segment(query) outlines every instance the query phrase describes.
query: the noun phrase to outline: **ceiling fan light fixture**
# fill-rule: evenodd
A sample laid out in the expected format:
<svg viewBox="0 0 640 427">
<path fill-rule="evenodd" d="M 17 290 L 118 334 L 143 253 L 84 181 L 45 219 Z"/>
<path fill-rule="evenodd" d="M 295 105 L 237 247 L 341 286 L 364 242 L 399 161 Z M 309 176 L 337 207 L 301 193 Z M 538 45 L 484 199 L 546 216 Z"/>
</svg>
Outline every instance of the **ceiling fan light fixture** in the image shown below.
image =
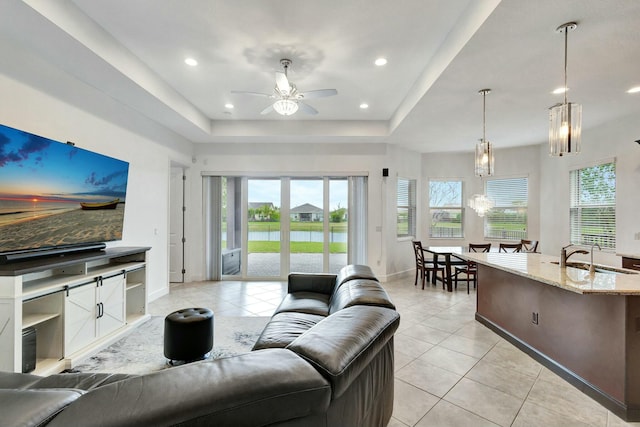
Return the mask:
<svg viewBox="0 0 640 427">
<path fill-rule="evenodd" d="M 273 105 L 273 109 L 279 114 L 286 116 L 292 115 L 297 112 L 299 107 L 297 102 L 293 100 L 289 99 L 281 99 L 276 101 Z"/>
<path fill-rule="evenodd" d="M 578 104 L 567 101 L 567 91 L 564 91 L 564 102 L 551 107 L 549 115 L 549 152 L 551 156 L 563 156 L 569 154 L 579 154 L 581 146 L 581 130 L 582 106 Z M 564 34 L 565 41 L 564 46 L 564 88 L 568 88 L 567 83 L 567 54 L 568 34 L 569 30 L 574 30 L 578 25 L 574 22 L 569 22 L 558 27 L 556 31 Z"/>
</svg>

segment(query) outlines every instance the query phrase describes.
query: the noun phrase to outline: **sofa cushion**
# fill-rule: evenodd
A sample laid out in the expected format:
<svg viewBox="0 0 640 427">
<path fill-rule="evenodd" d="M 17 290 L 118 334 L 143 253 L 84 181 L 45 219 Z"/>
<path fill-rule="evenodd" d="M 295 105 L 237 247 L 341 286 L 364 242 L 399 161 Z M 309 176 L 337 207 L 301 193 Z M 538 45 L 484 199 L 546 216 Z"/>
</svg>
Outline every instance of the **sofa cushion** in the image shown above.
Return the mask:
<svg viewBox="0 0 640 427">
<path fill-rule="evenodd" d="M 336 280 L 336 288 L 341 286 L 344 283 L 350 280 L 357 279 L 369 279 L 377 281 L 377 279 L 370 267 L 366 265 L 347 265 L 339 271 Z"/>
<path fill-rule="evenodd" d="M 310 292 L 321 293 L 329 295 L 332 293 L 336 283 L 336 274 L 316 273 L 290 273 L 288 276 L 288 293 L 303 292 Z"/>
<path fill-rule="evenodd" d="M 85 394 L 52 420 L 48 427 L 64 427 L 79 425 L 83 427 L 126 426 L 146 427 L 169 426 L 261 426 L 285 424 L 289 420 L 326 413 L 330 400 L 331 388 L 326 379 L 310 365 L 290 351 L 283 349 L 266 349 L 232 357 L 188 364 L 121 381 L 97 388 Z"/>
<path fill-rule="evenodd" d="M 394 305 L 391 301 L 387 293 L 380 283 L 376 281 L 368 279 L 353 279 L 344 283 L 334 291 L 330 301 L 329 312 L 331 314 L 348 307 L 355 305 L 371 305 L 384 307 L 395 309 Z"/>
<path fill-rule="evenodd" d="M 292 312 L 284 312 L 275 314 L 267 325 L 254 345 L 252 350 L 256 350 L 268 348 L 284 348 L 303 333 L 325 318 L 325 316 L 304 313 Z"/>
<path fill-rule="evenodd" d="M 297 292 L 287 294 L 279 306 L 275 311 L 275 313 L 288 312 L 296 312 L 326 316 L 328 316 L 330 295 L 313 292 Z"/>
<path fill-rule="evenodd" d="M 333 392 L 332 399 L 336 398 L 346 391 L 353 381 L 378 353 L 393 337 L 395 331 L 399 325 L 399 314 L 394 310 L 382 307 L 360 306 L 353 306 L 339 311 L 326 318 L 292 342 L 287 348 L 296 353 L 308 361 L 331 383 Z"/>
<path fill-rule="evenodd" d="M 37 390 L 23 389 L 16 390 L 0 389 L 0 424 L 4 426 L 21 427 L 44 426 L 52 418 L 83 394 L 83 391 L 71 389 L 41 389 Z"/>
</svg>

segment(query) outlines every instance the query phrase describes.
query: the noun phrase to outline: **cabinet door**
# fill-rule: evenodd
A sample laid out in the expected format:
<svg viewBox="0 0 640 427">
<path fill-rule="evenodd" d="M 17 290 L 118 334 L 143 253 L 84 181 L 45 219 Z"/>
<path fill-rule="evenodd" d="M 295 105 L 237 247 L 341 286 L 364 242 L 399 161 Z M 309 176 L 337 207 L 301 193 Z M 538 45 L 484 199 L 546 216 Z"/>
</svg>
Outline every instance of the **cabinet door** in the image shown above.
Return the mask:
<svg viewBox="0 0 640 427">
<path fill-rule="evenodd" d="M 99 287 L 99 301 L 102 305 L 102 313 L 98 320 L 98 336 L 103 336 L 108 334 L 121 327 L 125 324 L 125 302 L 124 298 L 125 286 L 125 278 L 124 273 L 116 276 L 110 277 L 102 280 L 102 284 Z"/>
<path fill-rule="evenodd" d="M 96 290 L 96 283 L 94 283 L 70 289 L 68 295 L 65 299 L 65 326 L 64 353 L 66 357 L 91 343 L 96 336 L 96 321 L 97 313 Z"/>
</svg>

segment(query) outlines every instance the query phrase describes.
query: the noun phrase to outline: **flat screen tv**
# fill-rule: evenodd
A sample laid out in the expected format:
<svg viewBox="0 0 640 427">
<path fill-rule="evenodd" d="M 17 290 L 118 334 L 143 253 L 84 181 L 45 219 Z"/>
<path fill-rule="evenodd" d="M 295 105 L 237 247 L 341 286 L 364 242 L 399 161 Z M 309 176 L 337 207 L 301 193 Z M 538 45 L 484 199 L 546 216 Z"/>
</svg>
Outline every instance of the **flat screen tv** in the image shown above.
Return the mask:
<svg viewBox="0 0 640 427">
<path fill-rule="evenodd" d="M 0 262 L 62 252 L 67 250 L 82 250 L 86 248 L 105 247 L 104 242 L 122 240 L 129 163 L 124 161 L 79 148 L 69 143 L 62 143 L 6 126 L 0 125 Z"/>
</svg>

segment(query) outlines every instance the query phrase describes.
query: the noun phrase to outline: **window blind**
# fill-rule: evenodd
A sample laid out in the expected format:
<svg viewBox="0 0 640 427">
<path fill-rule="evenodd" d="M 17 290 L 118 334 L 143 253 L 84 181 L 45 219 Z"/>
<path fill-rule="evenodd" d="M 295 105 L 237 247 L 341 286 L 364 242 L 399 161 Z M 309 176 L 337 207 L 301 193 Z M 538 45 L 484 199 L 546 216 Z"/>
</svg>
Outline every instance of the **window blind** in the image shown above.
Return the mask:
<svg viewBox="0 0 640 427">
<path fill-rule="evenodd" d="M 397 237 L 416 236 L 416 180 L 402 178 L 398 178 L 397 183 Z"/>
<path fill-rule="evenodd" d="M 615 217 L 616 201 L 616 173 L 615 162 L 570 171 L 570 235 L 571 243 L 587 245 L 597 244 L 603 249 L 615 249 L 616 243 L 616 222 Z"/>
<path fill-rule="evenodd" d="M 445 181 L 435 180 L 429 181 L 429 205 L 430 227 L 430 238 L 459 238 L 463 237 L 463 220 L 462 197 L 462 181 L 458 180 Z"/>
<path fill-rule="evenodd" d="M 522 177 L 518 178 L 496 179 L 486 181 L 486 193 L 488 197 L 494 200 L 495 206 L 486 214 L 484 232 L 486 238 L 492 238 L 508 240 L 518 240 L 527 238 L 528 183 L 528 177 Z"/>
</svg>

